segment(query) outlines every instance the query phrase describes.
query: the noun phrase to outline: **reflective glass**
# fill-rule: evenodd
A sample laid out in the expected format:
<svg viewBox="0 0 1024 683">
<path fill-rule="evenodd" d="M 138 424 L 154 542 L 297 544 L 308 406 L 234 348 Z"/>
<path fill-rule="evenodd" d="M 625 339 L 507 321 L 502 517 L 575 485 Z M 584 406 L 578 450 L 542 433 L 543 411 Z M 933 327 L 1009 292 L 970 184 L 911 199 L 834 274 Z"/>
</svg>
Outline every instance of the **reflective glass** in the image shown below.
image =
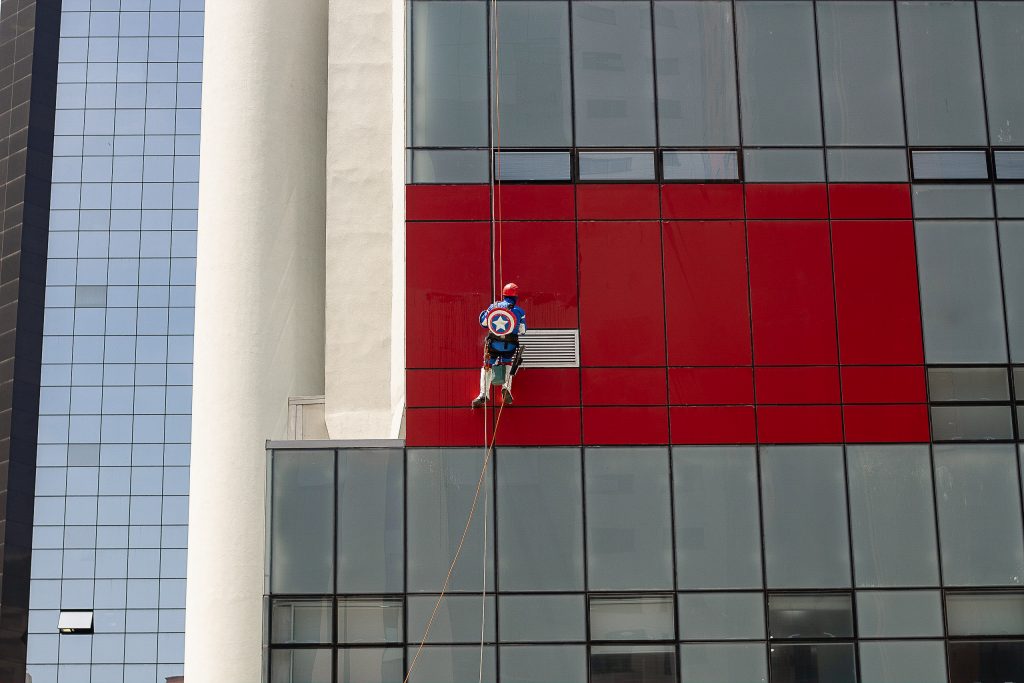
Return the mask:
<svg viewBox="0 0 1024 683">
<path fill-rule="evenodd" d="M 499 614 L 501 638 L 504 642 L 541 641 L 582 641 L 586 639 L 586 626 L 585 599 L 583 595 L 501 595 L 499 599 Z"/>
<path fill-rule="evenodd" d="M 363 683 L 401 683 L 404 676 L 403 650 L 399 648 L 347 648 L 338 650 L 337 660 L 338 676 L 338 681 L 349 681 Z"/>
<path fill-rule="evenodd" d="M 853 644 L 839 643 L 781 644 L 773 643 L 770 647 L 771 680 L 775 683 L 815 683 L 827 681 L 831 683 L 856 683 L 857 677 L 854 648 Z"/>
<path fill-rule="evenodd" d="M 368 643 L 401 642 L 403 629 L 403 616 L 402 601 L 398 599 L 356 598 L 340 598 L 338 605 L 337 639 L 339 643 Z"/>
<path fill-rule="evenodd" d="M 1024 153 L 1016 151 L 998 151 L 994 153 L 996 177 L 1003 180 L 1019 180 L 1024 179 Z"/>
<path fill-rule="evenodd" d="M 499 161 L 496 160 L 495 177 L 508 181 L 551 181 L 555 180 L 570 181 L 572 176 L 570 152 L 501 152 Z"/>
<path fill-rule="evenodd" d="M 579 176 L 581 181 L 630 180 L 655 180 L 654 152 L 579 152 Z"/>
<path fill-rule="evenodd" d="M 414 596 L 407 597 L 408 627 L 407 642 L 418 643 L 426 631 L 427 624 L 436 606 L 436 612 L 426 642 L 432 644 L 436 643 L 479 642 L 481 631 L 481 595 L 446 595 L 439 605 L 437 596 L 430 595 Z M 485 639 L 492 642 L 495 638 L 494 596 L 486 596 L 485 627 Z"/>
<path fill-rule="evenodd" d="M 331 643 L 333 639 L 332 630 L 333 607 L 331 600 L 296 600 L 278 599 L 273 601 L 271 620 L 271 642 L 277 644 L 312 643 Z"/>
<path fill-rule="evenodd" d="M 995 146 L 1006 145 L 1021 145 L 1024 141 L 1024 92 L 1019 86 L 1019 75 L 1024 69 L 1024 42 L 1020 28 L 1024 25 L 1024 5 L 1014 0 L 984 0 L 977 5 L 984 69 L 986 103 L 988 114 L 990 144 Z"/>
<path fill-rule="evenodd" d="M 542 645 L 540 646 L 504 646 L 500 648 L 501 679 L 503 683 L 587 683 L 587 660 L 586 647 L 582 645 Z"/>
<path fill-rule="evenodd" d="M 933 440 L 938 441 L 972 441 L 1013 440 L 1012 412 L 1010 406 L 931 406 L 931 413 Z"/>
<path fill-rule="evenodd" d="M 488 168 L 488 154 L 486 150 L 411 150 L 410 183 L 483 183 L 489 181 Z"/>
<path fill-rule="evenodd" d="M 1009 378 L 1005 368 L 928 368 L 928 391 L 930 401 L 1010 401 Z"/>
<path fill-rule="evenodd" d="M 720 592 L 710 593 L 680 593 L 677 598 L 678 601 L 680 640 L 712 640 L 761 639 L 765 638 L 764 617 L 764 602 L 762 593 Z"/>
<path fill-rule="evenodd" d="M 680 645 L 680 667 L 681 683 L 765 683 L 767 679 L 767 667 L 765 647 L 762 643 L 702 643 Z"/>
<path fill-rule="evenodd" d="M 666 151 L 662 152 L 663 174 L 665 180 L 738 180 L 739 176 L 738 154 L 734 151 Z"/>
<path fill-rule="evenodd" d="M 675 638 L 674 614 L 672 596 L 624 596 L 592 596 L 590 600 L 590 636 L 592 640 L 670 640 Z"/>
<path fill-rule="evenodd" d="M 915 218 L 981 218 L 994 216 L 994 212 L 991 188 L 986 185 L 956 185 L 952 184 L 936 185 L 915 185 L 913 187 L 913 204 Z"/>
<path fill-rule="evenodd" d="M 949 636 L 989 636 L 1024 635 L 1024 593 L 946 593 L 946 611 Z"/>
<path fill-rule="evenodd" d="M 460 683 L 464 681 L 480 680 L 480 664 L 481 652 L 478 644 L 462 646 L 428 646 L 423 648 L 416 666 L 409 676 L 408 683 Z M 486 645 L 483 652 L 483 669 L 482 682 L 487 683 L 496 683 L 495 665 L 495 647 Z M 415 653 L 417 646 L 410 646 L 407 650 L 407 658 L 410 662 Z"/>
<path fill-rule="evenodd" d="M 989 173 L 987 156 L 986 152 L 979 150 L 933 151 L 920 151 L 914 150 L 912 154 L 913 170 L 915 180 L 937 180 L 941 179 L 958 180 L 968 180 L 989 179 Z"/>
<path fill-rule="evenodd" d="M 1020 218 L 1024 217 L 1024 185 L 1016 184 L 1009 184 L 999 185 L 995 186 L 996 201 L 999 216 L 1009 218 Z"/>
<path fill-rule="evenodd" d="M 1008 641 L 997 641 L 991 640 L 978 642 L 964 641 L 953 641 L 948 644 L 948 653 L 949 679 L 950 683 L 976 683 L 980 681 L 995 681 L 999 683 L 1024 680 L 1024 640 Z"/>
<path fill-rule="evenodd" d="M 824 159 L 821 149 L 744 149 L 744 178 L 749 182 L 821 182 L 825 181 Z"/>
<path fill-rule="evenodd" d="M 943 636 L 943 617 L 940 593 L 936 591 L 857 591 L 856 598 L 858 634 L 863 638 L 937 637 Z"/>
<path fill-rule="evenodd" d="M 271 531 L 273 539 L 271 559 L 271 587 L 273 593 L 330 593 L 333 588 L 333 563 L 334 451 L 286 451 L 276 453 L 273 459 L 273 470 Z"/>
<path fill-rule="evenodd" d="M 1002 268 L 1003 288 L 1005 299 L 1006 319 L 1010 350 L 1011 362 L 1024 362 L 1024 264 L 1024 221 L 1001 221 L 998 228 Z M 1024 383 L 1020 383 L 1018 393 L 1024 397 Z"/>
<path fill-rule="evenodd" d="M 403 492 L 402 488 L 404 453 L 400 450 L 340 450 L 338 459 L 337 590 L 344 593 L 397 592 L 403 589 Z"/>
<path fill-rule="evenodd" d="M 291 650 L 277 649 L 272 651 L 270 665 L 270 683 L 332 683 L 332 651 L 327 649 L 313 649 Z"/>
<path fill-rule="evenodd" d="M 813 638 L 852 638 L 854 634 L 852 602 L 851 594 L 768 594 L 768 613 L 769 637 L 773 639 L 786 638 L 808 639 Z"/>
<path fill-rule="evenodd" d="M 859 644 L 860 676 L 861 683 L 946 683 L 945 650 L 943 641 L 892 641 L 890 642 L 863 642 Z"/>
<path fill-rule="evenodd" d="M 624 645 L 614 645 L 592 646 L 590 661 L 590 683 L 634 683 L 639 680 L 648 683 L 676 683 L 675 647 L 658 645 Z"/>
<path fill-rule="evenodd" d="M 904 149 L 880 149 L 837 148 L 826 150 L 826 162 L 829 182 L 904 182 L 908 179 L 906 153 Z"/>
</svg>

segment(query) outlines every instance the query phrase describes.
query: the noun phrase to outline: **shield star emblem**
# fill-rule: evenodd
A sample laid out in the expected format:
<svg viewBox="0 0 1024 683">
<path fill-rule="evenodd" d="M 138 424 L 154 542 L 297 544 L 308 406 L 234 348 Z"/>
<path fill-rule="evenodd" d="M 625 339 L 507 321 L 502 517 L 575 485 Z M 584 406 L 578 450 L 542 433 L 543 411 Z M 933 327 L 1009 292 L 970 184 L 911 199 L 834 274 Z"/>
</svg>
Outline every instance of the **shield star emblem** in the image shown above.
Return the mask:
<svg viewBox="0 0 1024 683">
<path fill-rule="evenodd" d="M 496 336 L 503 337 L 513 332 L 515 328 L 515 316 L 510 311 L 503 309 L 495 309 L 488 314 L 487 319 L 487 326 L 490 332 Z"/>
</svg>

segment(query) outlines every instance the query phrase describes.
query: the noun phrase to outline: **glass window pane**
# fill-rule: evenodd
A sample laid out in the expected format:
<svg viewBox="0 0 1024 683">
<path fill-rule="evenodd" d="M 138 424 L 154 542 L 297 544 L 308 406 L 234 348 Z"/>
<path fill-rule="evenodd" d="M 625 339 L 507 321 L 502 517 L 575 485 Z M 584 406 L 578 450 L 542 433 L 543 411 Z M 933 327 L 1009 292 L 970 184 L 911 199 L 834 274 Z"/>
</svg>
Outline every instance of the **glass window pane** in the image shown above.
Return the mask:
<svg viewBox="0 0 1024 683">
<path fill-rule="evenodd" d="M 1005 641 L 961 642 L 952 641 L 948 645 L 949 683 L 973 683 L 993 681 L 999 683 L 1024 680 L 1024 641 Z"/>
<path fill-rule="evenodd" d="M 859 647 L 861 674 L 860 679 L 862 683 L 945 683 L 946 677 L 944 642 L 938 641 L 896 642 L 861 642 Z"/>
<path fill-rule="evenodd" d="M 926 357 L 928 363 L 1004 363 L 1007 359 L 995 226 L 988 222 L 920 222 L 916 223 L 916 232 Z"/>
<path fill-rule="evenodd" d="M 498 514 L 499 578 L 502 590 L 513 591 L 539 590 L 568 591 L 583 589 L 583 563 L 582 476 L 580 450 L 532 448 L 528 449 L 500 449 L 496 457 Z"/>
<path fill-rule="evenodd" d="M 1005 180 L 1017 180 L 1024 179 L 1024 153 L 1017 151 L 996 151 L 994 155 L 996 174 L 997 178 Z"/>
<path fill-rule="evenodd" d="M 334 451 L 275 451 L 273 457 L 272 509 L 271 534 L 271 585 L 273 593 L 331 593 L 333 589 L 333 563 Z"/>
<path fill-rule="evenodd" d="M 587 544 L 590 590 L 617 590 L 672 589 L 672 550 L 668 455 L 664 448 L 592 448 L 585 451 L 586 465 Z"/>
<path fill-rule="evenodd" d="M 935 479 L 944 580 L 947 585 L 1009 585 L 1024 583 L 1024 551 L 1015 447 L 1008 445 L 935 445 L 934 449 Z"/>
<path fill-rule="evenodd" d="M 762 643 L 703 643 L 699 644 L 683 644 L 680 648 L 680 665 L 681 683 L 765 683 L 767 679 L 767 667 L 765 647 Z"/>
<path fill-rule="evenodd" d="M 1010 397 L 1008 375 L 1005 368 L 928 368 L 928 382 L 929 400 L 934 401 L 1009 401 Z"/>
<path fill-rule="evenodd" d="M 852 638 L 854 633 L 853 624 L 852 597 L 848 594 L 769 594 L 768 602 L 769 637 L 773 639 L 784 638 Z"/>
<path fill-rule="evenodd" d="M 1016 593 L 968 593 L 958 594 L 952 593 L 946 595 L 946 607 L 948 630 L 950 636 L 983 636 L 1024 635 L 1024 594 Z"/>
<path fill-rule="evenodd" d="M 822 142 L 813 5 L 807 0 L 752 0 L 736 4 L 741 106 L 744 143 L 750 145 L 814 145 Z"/>
<path fill-rule="evenodd" d="M 850 586 L 850 565 L 842 449 L 838 447 L 809 446 L 805 447 L 765 447 L 761 451 L 762 498 L 767 581 L 769 587 L 818 588 Z"/>
<path fill-rule="evenodd" d="M 913 208 L 915 218 L 982 218 L 994 216 L 994 212 L 991 189 L 986 185 L 915 185 L 913 187 Z"/>
<path fill-rule="evenodd" d="M 590 600 L 590 631 L 592 640 L 669 640 L 675 638 L 673 603 L 671 596 L 593 596 Z"/>
<path fill-rule="evenodd" d="M 480 649 L 478 644 L 474 646 L 428 646 L 423 648 L 416 665 L 409 676 L 409 683 L 463 683 L 479 679 L 480 669 Z M 493 646 L 486 646 L 483 655 L 483 683 L 496 683 L 495 665 L 495 650 Z M 410 663 L 416 652 L 416 646 L 410 646 L 407 651 L 407 658 Z"/>
<path fill-rule="evenodd" d="M 857 676 L 853 644 L 843 643 L 787 644 L 773 643 L 770 648 L 771 679 L 773 683 L 816 683 L 820 682 L 837 683 L 856 683 Z"/>
<path fill-rule="evenodd" d="M 410 112 L 409 128 L 412 146 L 486 146 L 488 139 L 487 103 L 488 99 L 486 3 L 461 0 L 447 2 L 417 2 L 411 4 L 411 45 Z"/>
<path fill-rule="evenodd" d="M 501 639 L 506 642 L 537 641 L 581 641 L 586 639 L 585 612 L 584 595 L 504 595 L 499 597 L 499 612 Z"/>
<path fill-rule="evenodd" d="M 998 215 L 1001 217 L 1012 218 L 1020 218 L 1024 217 L 1024 185 L 1014 184 L 1008 185 L 996 185 L 996 202 L 998 206 Z"/>
<path fill-rule="evenodd" d="M 402 603 L 400 599 L 355 598 L 339 599 L 338 614 L 338 643 L 378 643 L 402 641 L 403 617 Z"/>
<path fill-rule="evenodd" d="M 891 7 L 884 3 L 860 2 L 828 2 L 818 4 L 817 13 L 821 68 L 821 81 L 825 121 L 825 139 L 829 145 L 903 145 L 904 137 L 895 18 Z"/>
<path fill-rule="evenodd" d="M 581 181 L 626 180 L 651 180 L 655 179 L 654 152 L 579 152 L 579 173 Z"/>
<path fill-rule="evenodd" d="M 735 62 L 731 3 L 725 2 L 683 1 L 679 2 L 655 2 L 654 10 L 658 97 L 659 137 L 661 145 L 698 146 L 729 146 L 738 144 L 738 123 Z"/>
<path fill-rule="evenodd" d="M 927 446 L 849 446 L 847 450 L 848 484 L 856 580 L 858 586 L 937 585 L 939 581 L 930 458 Z"/>
<path fill-rule="evenodd" d="M 986 141 L 981 74 L 973 2 L 963 1 L 928 0 L 923 2 L 902 0 L 897 4 L 903 68 L 905 101 L 909 143 L 914 146 L 984 145 Z"/>
<path fill-rule="evenodd" d="M 270 683 L 332 683 L 332 650 L 326 649 L 313 649 L 291 650 L 276 649 L 271 651 L 270 678 Z"/>
<path fill-rule="evenodd" d="M 297 600 L 275 599 L 272 608 L 271 642 L 275 644 L 314 643 L 331 643 L 333 639 L 331 622 L 334 609 L 330 600 Z"/>
<path fill-rule="evenodd" d="M 664 151 L 662 155 L 664 180 L 739 180 L 738 154 L 734 151 Z"/>
<path fill-rule="evenodd" d="M 649 4 L 626 1 L 602 1 L 573 1 L 572 8 L 576 133 L 578 146 L 651 146 L 655 144 L 655 129 L 651 19 Z"/>
<path fill-rule="evenodd" d="M 590 683 L 635 683 L 639 681 L 646 683 L 676 683 L 675 646 L 645 645 L 608 645 L 606 646 L 592 646 L 591 651 L 590 670 L 591 674 Z"/>
<path fill-rule="evenodd" d="M 495 177 L 508 181 L 538 181 L 571 180 L 571 161 L 569 152 L 500 152 L 500 167 L 496 161 Z"/>
<path fill-rule="evenodd" d="M 1006 302 L 1006 318 L 1009 337 L 1011 361 L 1018 363 L 1024 361 L 1024 221 L 1004 221 L 999 224 L 999 230 L 1003 283 Z M 1018 384 L 1018 398 L 1024 398 L 1024 381 Z"/>
<path fill-rule="evenodd" d="M 481 630 L 481 595 L 445 595 L 438 607 L 437 596 L 419 596 L 411 595 L 407 597 L 408 625 L 407 641 L 417 643 L 422 638 L 432 613 L 437 605 L 436 615 L 427 638 L 428 643 L 479 642 Z M 494 596 L 489 594 L 486 598 L 485 627 L 485 638 L 490 641 L 494 640 L 495 627 Z"/>
<path fill-rule="evenodd" d="M 679 587 L 688 589 L 737 588 L 760 588 L 763 584 L 761 574 L 761 539 L 757 497 L 757 467 L 754 449 L 745 447 L 677 447 L 672 450 L 675 498 L 677 567 Z"/>
<path fill-rule="evenodd" d="M 956 180 L 987 179 L 989 175 L 987 156 L 985 152 L 980 150 L 965 150 L 961 151 L 912 151 L 913 171 L 915 180 L 928 180 L 947 179 Z"/>
<path fill-rule="evenodd" d="M 543 645 L 541 646 L 504 646 L 500 648 L 501 683 L 587 683 L 587 662 L 586 647 L 582 645 Z"/>
<path fill-rule="evenodd" d="M 906 152 L 902 149 L 840 149 L 827 149 L 826 156 L 829 182 L 905 182 L 908 178 Z"/>
<path fill-rule="evenodd" d="M 939 591 L 858 591 L 856 598 L 858 633 L 861 638 L 891 638 L 928 636 L 939 637 L 943 636 L 943 617 Z"/>
<path fill-rule="evenodd" d="M 401 648 L 349 648 L 338 650 L 338 682 L 343 683 L 347 682 L 372 683 L 401 683 L 404 675 L 403 652 Z"/>
<path fill-rule="evenodd" d="M 343 450 L 339 452 L 338 537 L 338 564 L 337 591 L 343 593 L 400 592 L 403 585 L 403 492 L 402 488 L 404 455 L 401 450 Z"/>
<path fill-rule="evenodd" d="M 1024 41 L 1021 29 L 1024 24 L 1024 5 L 1015 0 L 985 1 L 977 3 L 984 67 L 985 90 L 989 124 L 990 145 L 1024 145 L 1024 90 L 1020 86 L 1020 75 L 1024 69 Z"/>
<path fill-rule="evenodd" d="M 761 639 L 765 638 L 764 617 L 764 602 L 762 593 L 682 593 L 678 595 L 680 640 L 710 640 Z"/>
<path fill-rule="evenodd" d="M 931 413 L 933 440 L 938 441 L 962 441 L 1007 440 L 1013 439 L 1012 415 L 1010 406 L 932 406 Z"/>
<path fill-rule="evenodd" d="M 749 182 L 821 182 L 825 181 L 824 160 L 822 150 L 818 149 L 744 149 L 744 178 Z"/>
<path fill-rule="evenodd" d="M 482 466 L 484 454 L 481 449 L 420 450 L 409 449 L 407 455 L 407 589 L 411 592 L 438 592 L 447 573 L 466 524 Z M 470 528 L 461 554 L 450 581 L 449 590 L 478 592 L 482 589 L 483 523 L 473 523 Z M 487 554 L 488 570 L 488 585 L 493 586 L 493 533 L 487 541 L 491 546 Z M 489 468 L 484 486 L 492 486 L 493 468 Z M 489 519 L 493 520 L 493 502 L 490 502 Z M 482 501 L 475 514 L 483 513 Z"/>
<path fill-rule="evenodd" d="M 411 150 L 410 183 L 488 183 L 488 152 L 484 150 Z"/>
<path fill-rule="evenodd" d="M 567 4 L 542 1 L 502 1 L 497 6 L 500 43 L 496 61 L 500 66 L 500 92 L 497 104 L 500 108 L 502 146 L 570 146 L 572 142 L 571 119 L 571 93 L 568 9 Z"/>
</svg>

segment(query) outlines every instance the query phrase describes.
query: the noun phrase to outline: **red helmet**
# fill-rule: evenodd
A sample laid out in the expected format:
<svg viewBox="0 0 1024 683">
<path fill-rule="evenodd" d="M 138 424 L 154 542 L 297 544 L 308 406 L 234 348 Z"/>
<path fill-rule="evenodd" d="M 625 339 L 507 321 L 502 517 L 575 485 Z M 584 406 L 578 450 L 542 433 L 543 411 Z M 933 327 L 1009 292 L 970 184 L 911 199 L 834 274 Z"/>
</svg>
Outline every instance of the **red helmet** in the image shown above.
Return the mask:
<svg viewBox="0 0 1024 683">
<path fill-rule="evenodd" d="M 514 283 L 508 283 L 503 287 L 502 291 L 502 295 L 505 296 L 515 297 L 518 296 L 518 285 Z"/>
</svg>

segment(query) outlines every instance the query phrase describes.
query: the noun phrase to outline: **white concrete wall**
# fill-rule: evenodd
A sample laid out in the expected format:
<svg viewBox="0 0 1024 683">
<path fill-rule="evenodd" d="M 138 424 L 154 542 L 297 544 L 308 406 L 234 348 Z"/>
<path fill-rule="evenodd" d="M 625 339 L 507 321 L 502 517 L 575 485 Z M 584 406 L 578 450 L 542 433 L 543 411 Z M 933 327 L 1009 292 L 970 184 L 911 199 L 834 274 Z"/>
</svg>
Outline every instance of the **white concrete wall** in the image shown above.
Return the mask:
<svg viewBox="0 0 1024 683">
<path fill-rule="evenodd" d="M 326 423 L 332 439 L 399 438 L 404 406 L 404 305 L 405 283 L 404 260 L 404 77 L 405 28 L 403 0 L 332 0 L 330 14 L 328 73 L 326 348 Z"/>
<path fill-rule="evenodd" d="M 215 0 L 207 4 L 204 67 L 194 390 L 185 669 L 188 683 L 257 683 L 262 680 L 262 662 L 265 525 L 265 439 L 284 438 L 289 396 L 324 393 L 324 298 L 327 0 Z"/>
</svg>

